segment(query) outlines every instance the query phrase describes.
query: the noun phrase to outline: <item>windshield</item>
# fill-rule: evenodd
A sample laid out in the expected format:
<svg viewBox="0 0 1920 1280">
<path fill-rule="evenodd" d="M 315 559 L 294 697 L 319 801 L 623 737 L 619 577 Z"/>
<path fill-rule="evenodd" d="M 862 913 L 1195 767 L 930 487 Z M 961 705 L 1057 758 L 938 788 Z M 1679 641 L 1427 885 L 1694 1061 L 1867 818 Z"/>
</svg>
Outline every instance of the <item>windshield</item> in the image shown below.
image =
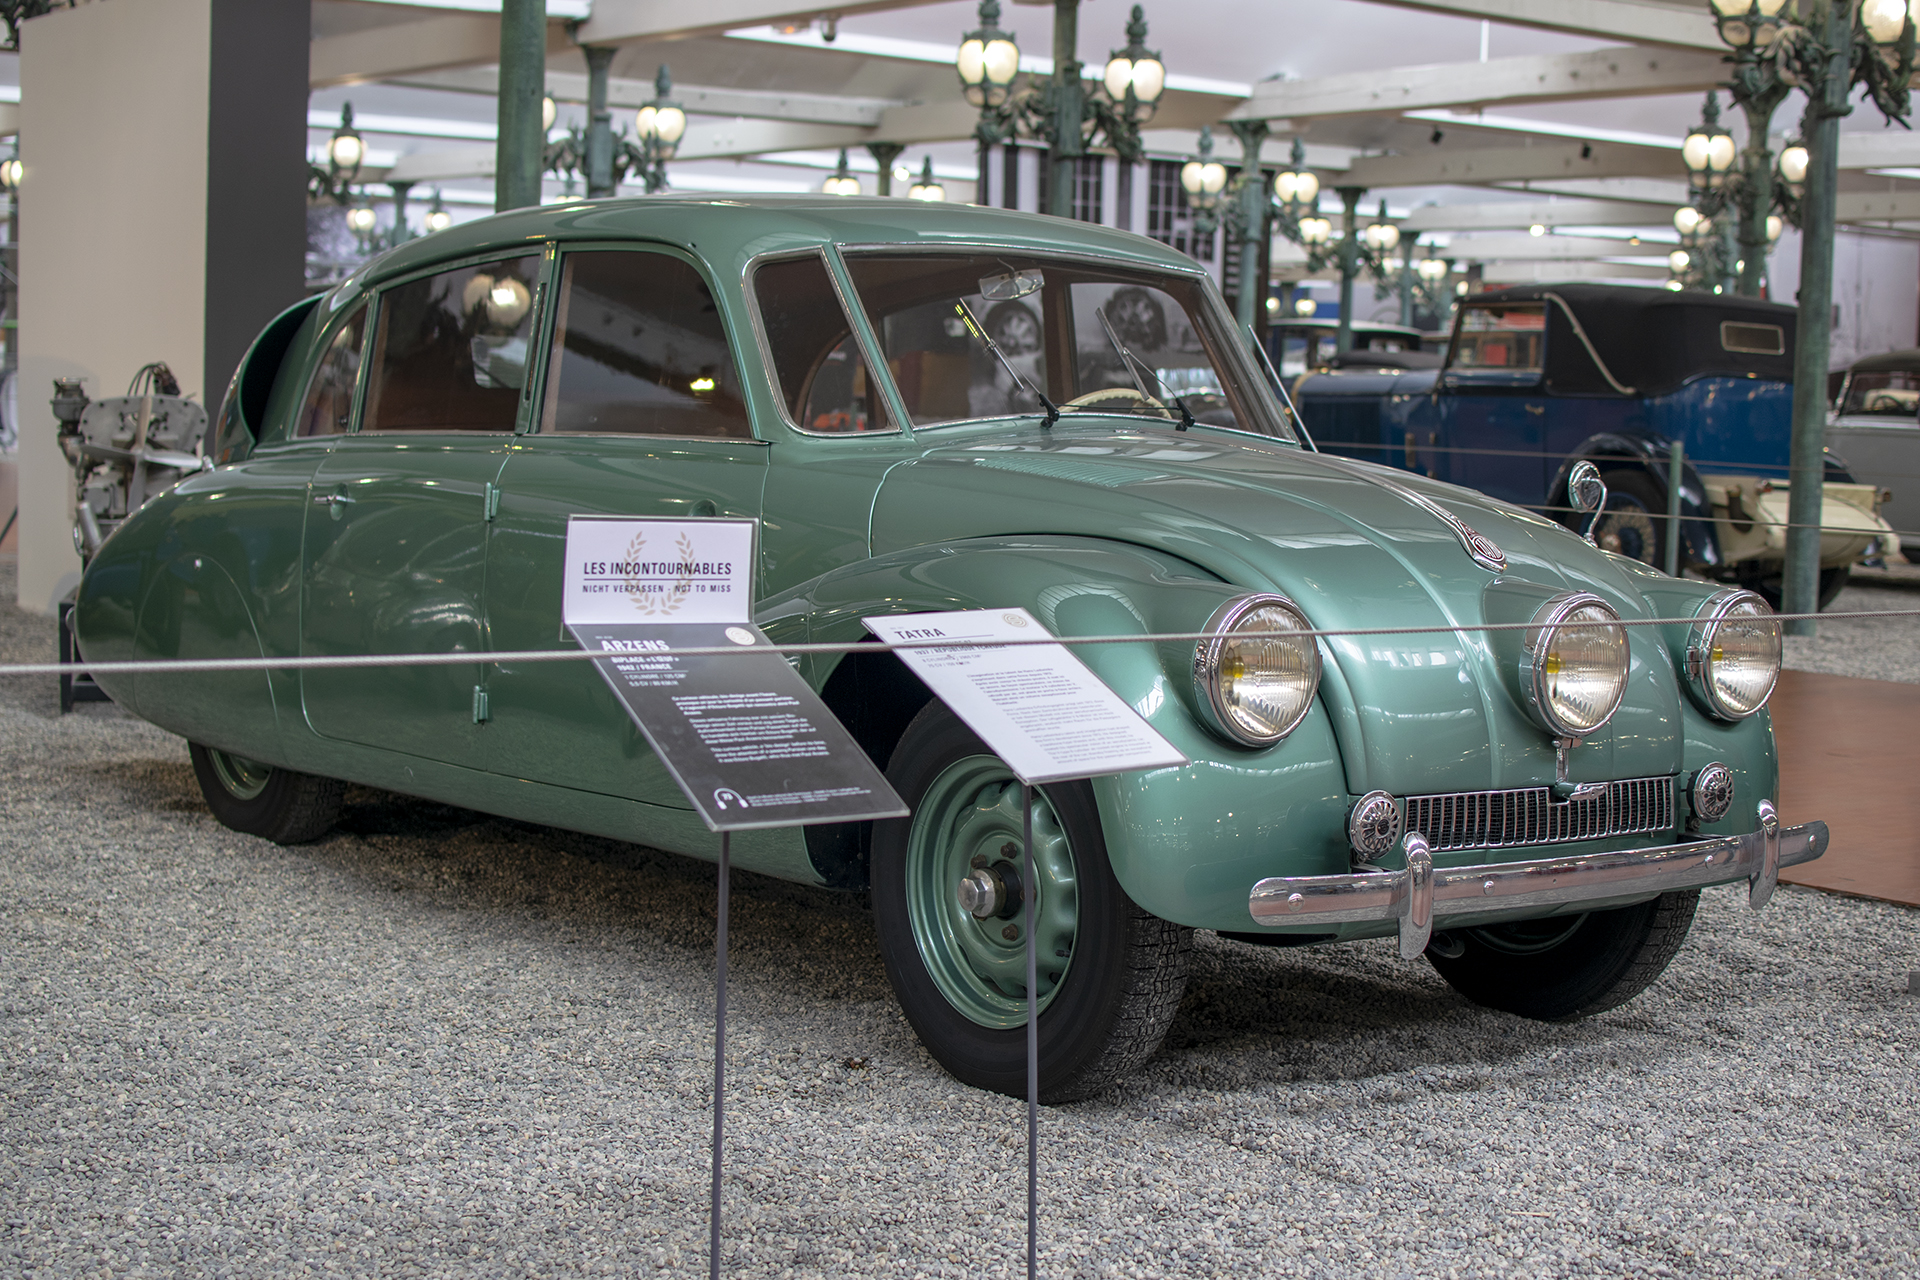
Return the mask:
<svg viewBox="0 0 1920 1280">
<path fill-rule="evenodd" d="M 942 254 L 849 254 L 848 271 L 880 339 L 882 352 L 915 427 L 1014 414 L 1045 414 L 1052 403 L 1063 416 L 1098 414 L 1227 427 L 1293 440 L 1279 406 L 1244 352 L 1230 347 L 1232 331 L 1208 304 L 1202 283 L 1190 277 L 1029 255 L 980 251 Z"/>
<path fill-rule="evenodd" d="M 1914 419 L 1920 412 L 1920 371 L 1887 370 L 1856 372 L 1848 383 L 1847 397 L 1841 413 L 1853 415 L 1867 415 Z"/>
</svg>

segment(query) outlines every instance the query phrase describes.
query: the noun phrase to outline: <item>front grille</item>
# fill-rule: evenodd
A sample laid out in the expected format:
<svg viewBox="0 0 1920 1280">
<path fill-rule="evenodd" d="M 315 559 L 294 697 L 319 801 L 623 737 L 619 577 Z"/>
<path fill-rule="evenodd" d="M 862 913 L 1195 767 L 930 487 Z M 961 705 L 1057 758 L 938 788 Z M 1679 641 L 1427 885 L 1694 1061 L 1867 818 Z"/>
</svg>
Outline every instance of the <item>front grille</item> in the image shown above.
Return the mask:
<svg viewBox="0 0 1920 1280">
<path fill-rule="evenodd" d="M 1423 834 L 1434 852 L 1555 844 L 1624 835 L 1672 831 L 1675 824 L 1675 781 L 1669 776 L 1607 782 L 1605 792 L 1582 800 L 1556 801 L 1549 787 L 1408 797 L 1404 830 Z"/>
</svg>

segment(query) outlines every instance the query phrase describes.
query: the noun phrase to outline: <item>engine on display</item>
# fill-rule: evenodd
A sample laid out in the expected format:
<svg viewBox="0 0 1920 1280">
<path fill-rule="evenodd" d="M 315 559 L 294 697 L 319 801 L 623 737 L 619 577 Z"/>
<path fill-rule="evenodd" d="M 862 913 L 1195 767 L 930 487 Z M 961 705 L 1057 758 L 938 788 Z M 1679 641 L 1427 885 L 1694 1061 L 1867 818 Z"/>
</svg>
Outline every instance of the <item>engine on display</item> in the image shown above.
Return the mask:
<svg viewBox="0 0 1920 1280">
<path fill-rule="evenodd" d="M 208 418 L 203 405 L 180 395 L 179 384 L 164 362 L 142 366 L 125 395 L 91 402 L 78 380 L 56 379 L 52 407 L 59 424 L 59 442 L 75 473 L 74 545 L 83 560 L 90 560 L 101 544 L 130 515 L 150 499 L 210 464 L 202 452 Z"/>
</svg>

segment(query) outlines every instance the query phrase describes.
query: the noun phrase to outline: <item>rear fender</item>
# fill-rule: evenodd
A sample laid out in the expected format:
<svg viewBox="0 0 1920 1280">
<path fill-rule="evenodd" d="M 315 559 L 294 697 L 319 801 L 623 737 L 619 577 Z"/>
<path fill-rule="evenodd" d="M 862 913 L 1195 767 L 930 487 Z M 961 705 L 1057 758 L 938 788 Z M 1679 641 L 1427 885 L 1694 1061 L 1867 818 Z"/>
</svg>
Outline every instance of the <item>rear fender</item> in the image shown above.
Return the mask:
<svg viewBox="0 0 1920 1280">
<path fill-rule="evenodd" d="M 1647 433 L 1624 431 L 1595 434 L 1584 442 L 1562 462 L 1549 489 L 1550 505 L 1573 507 L 1567 483 L 1574 464 L 1588 459 L 1603 469 L 1625 465 L 1642 469 L 1664 492 L 1668 484 L 1672 450 L 1672 441 Z M 1704 482 L 1691 463 L 1683 459 L 1680 493 L 1682 565 L 1712 568 L 1723 561 Z M 1550 513 L 1557 521 L 1577 530 L 1584 528 L 1584 518 L 1574 511 Z"/>
<path fill-rule="evenodd" d="M 1328 717 L 1319 704 L 1284 742 L 1261 751 L 1228 745 L 1202 726 L 1192 699 L 1192 644 L 1143 642 L 1076 647 L 1074 653 L 1195 764 L 1094 779 L 1110 861 L 1121 884 L 1140 907 L 1173 921 L 1209 927 L 1244 928 L 1247 885 L 1274 866 L 1306 867 L 1312 874 L 1346 869 L 1346 778 Z M 1245 592 L 1169 555 L 1133 546 L 1068 536 L 968 540 L 896 552 L 843 568 L 762 603 L 762 624 L 805 615 L 813 642 L 862 643 L 872 639 L 861 619 L 866 616 L 980 608 L 1025 608 L 1058 636 L 1200 631 L 1220 604 Z M 878 765 L 885 768 L 906 725 L 932 696 L 891 654 L 809 655 L 801 669 Z M 816 871 L 830 884 L 856 889 L 866 883 L 867 832 L 861 825 L 807 829 Z"/>
</svg>

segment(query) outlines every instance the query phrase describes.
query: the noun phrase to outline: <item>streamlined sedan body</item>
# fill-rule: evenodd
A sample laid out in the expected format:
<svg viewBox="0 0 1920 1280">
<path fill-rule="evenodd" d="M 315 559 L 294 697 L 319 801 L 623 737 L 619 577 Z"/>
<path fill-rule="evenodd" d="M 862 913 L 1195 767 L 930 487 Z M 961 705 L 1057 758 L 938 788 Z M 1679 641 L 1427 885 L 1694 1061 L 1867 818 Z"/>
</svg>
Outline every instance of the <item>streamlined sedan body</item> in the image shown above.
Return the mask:
<svg viewBox="0 0 1920 1280">
<path fill-rule="evenodd" d="M 1061 1100 L 1101 1089 L 1153 1052 L 1179 1000 L 1192 928 L 1286 944 L 1392 936 L 1475 1000 L 1543 1018 L 1574 1017 L 1628 1000 L 1665 967 L 1705 885 L 1740 882 L 1762 903 L 1781 864 L 1819 856 L 1825 827 L 1780 828 L 1768 697 L 1778 665 L 1778 627 L 1752 594 L 1663 577 L 1521 509 L 1418 476 L 1309 451 L 1204 272 L 1154 241 L 1057 219 L 892 201 L 655 199 L 584 202 L 486 219 L 402 246 L 269 326 L 237 374 L 218 421 L 217 465 L 152 502 L 106 540 L 87 568 L 74 617 L 87 660 L 457 654 L 457 663 L 102 676 L 122 705 L 188 738 L 207 799 L 223 822 L 286 842 L 324 833 L 346 780 L 711 858 L 718 846 L 588 663 L 516 661 L 511 654 L 561 648 L 561 556 L 570 515 L 745 517 L 760 522 L 755 617 L 776 642 L 864 642 L 867 615 L 1023 606 L 1059 636 L 1206 635 L 1081 647 L 1086 663 L 1193 763 L 1042 788 L 1035 809 L 1036 884 L 1012 875 L 1022 829 L 1013 774 L 885 650 L 797 656 L 797 664 L 914 809 L 907 820 L 736 835 L 735 860 L 775 877 L 872 892 L 885 961 L 906 1012 L 935 1056 L 964 1080 L 1016 1093 L 1023 1088 L 1024 946 L 1015 917 L 1031 894 L 1047 937 L 1039 979 L 1043 1094 Z"/>
</svg>

